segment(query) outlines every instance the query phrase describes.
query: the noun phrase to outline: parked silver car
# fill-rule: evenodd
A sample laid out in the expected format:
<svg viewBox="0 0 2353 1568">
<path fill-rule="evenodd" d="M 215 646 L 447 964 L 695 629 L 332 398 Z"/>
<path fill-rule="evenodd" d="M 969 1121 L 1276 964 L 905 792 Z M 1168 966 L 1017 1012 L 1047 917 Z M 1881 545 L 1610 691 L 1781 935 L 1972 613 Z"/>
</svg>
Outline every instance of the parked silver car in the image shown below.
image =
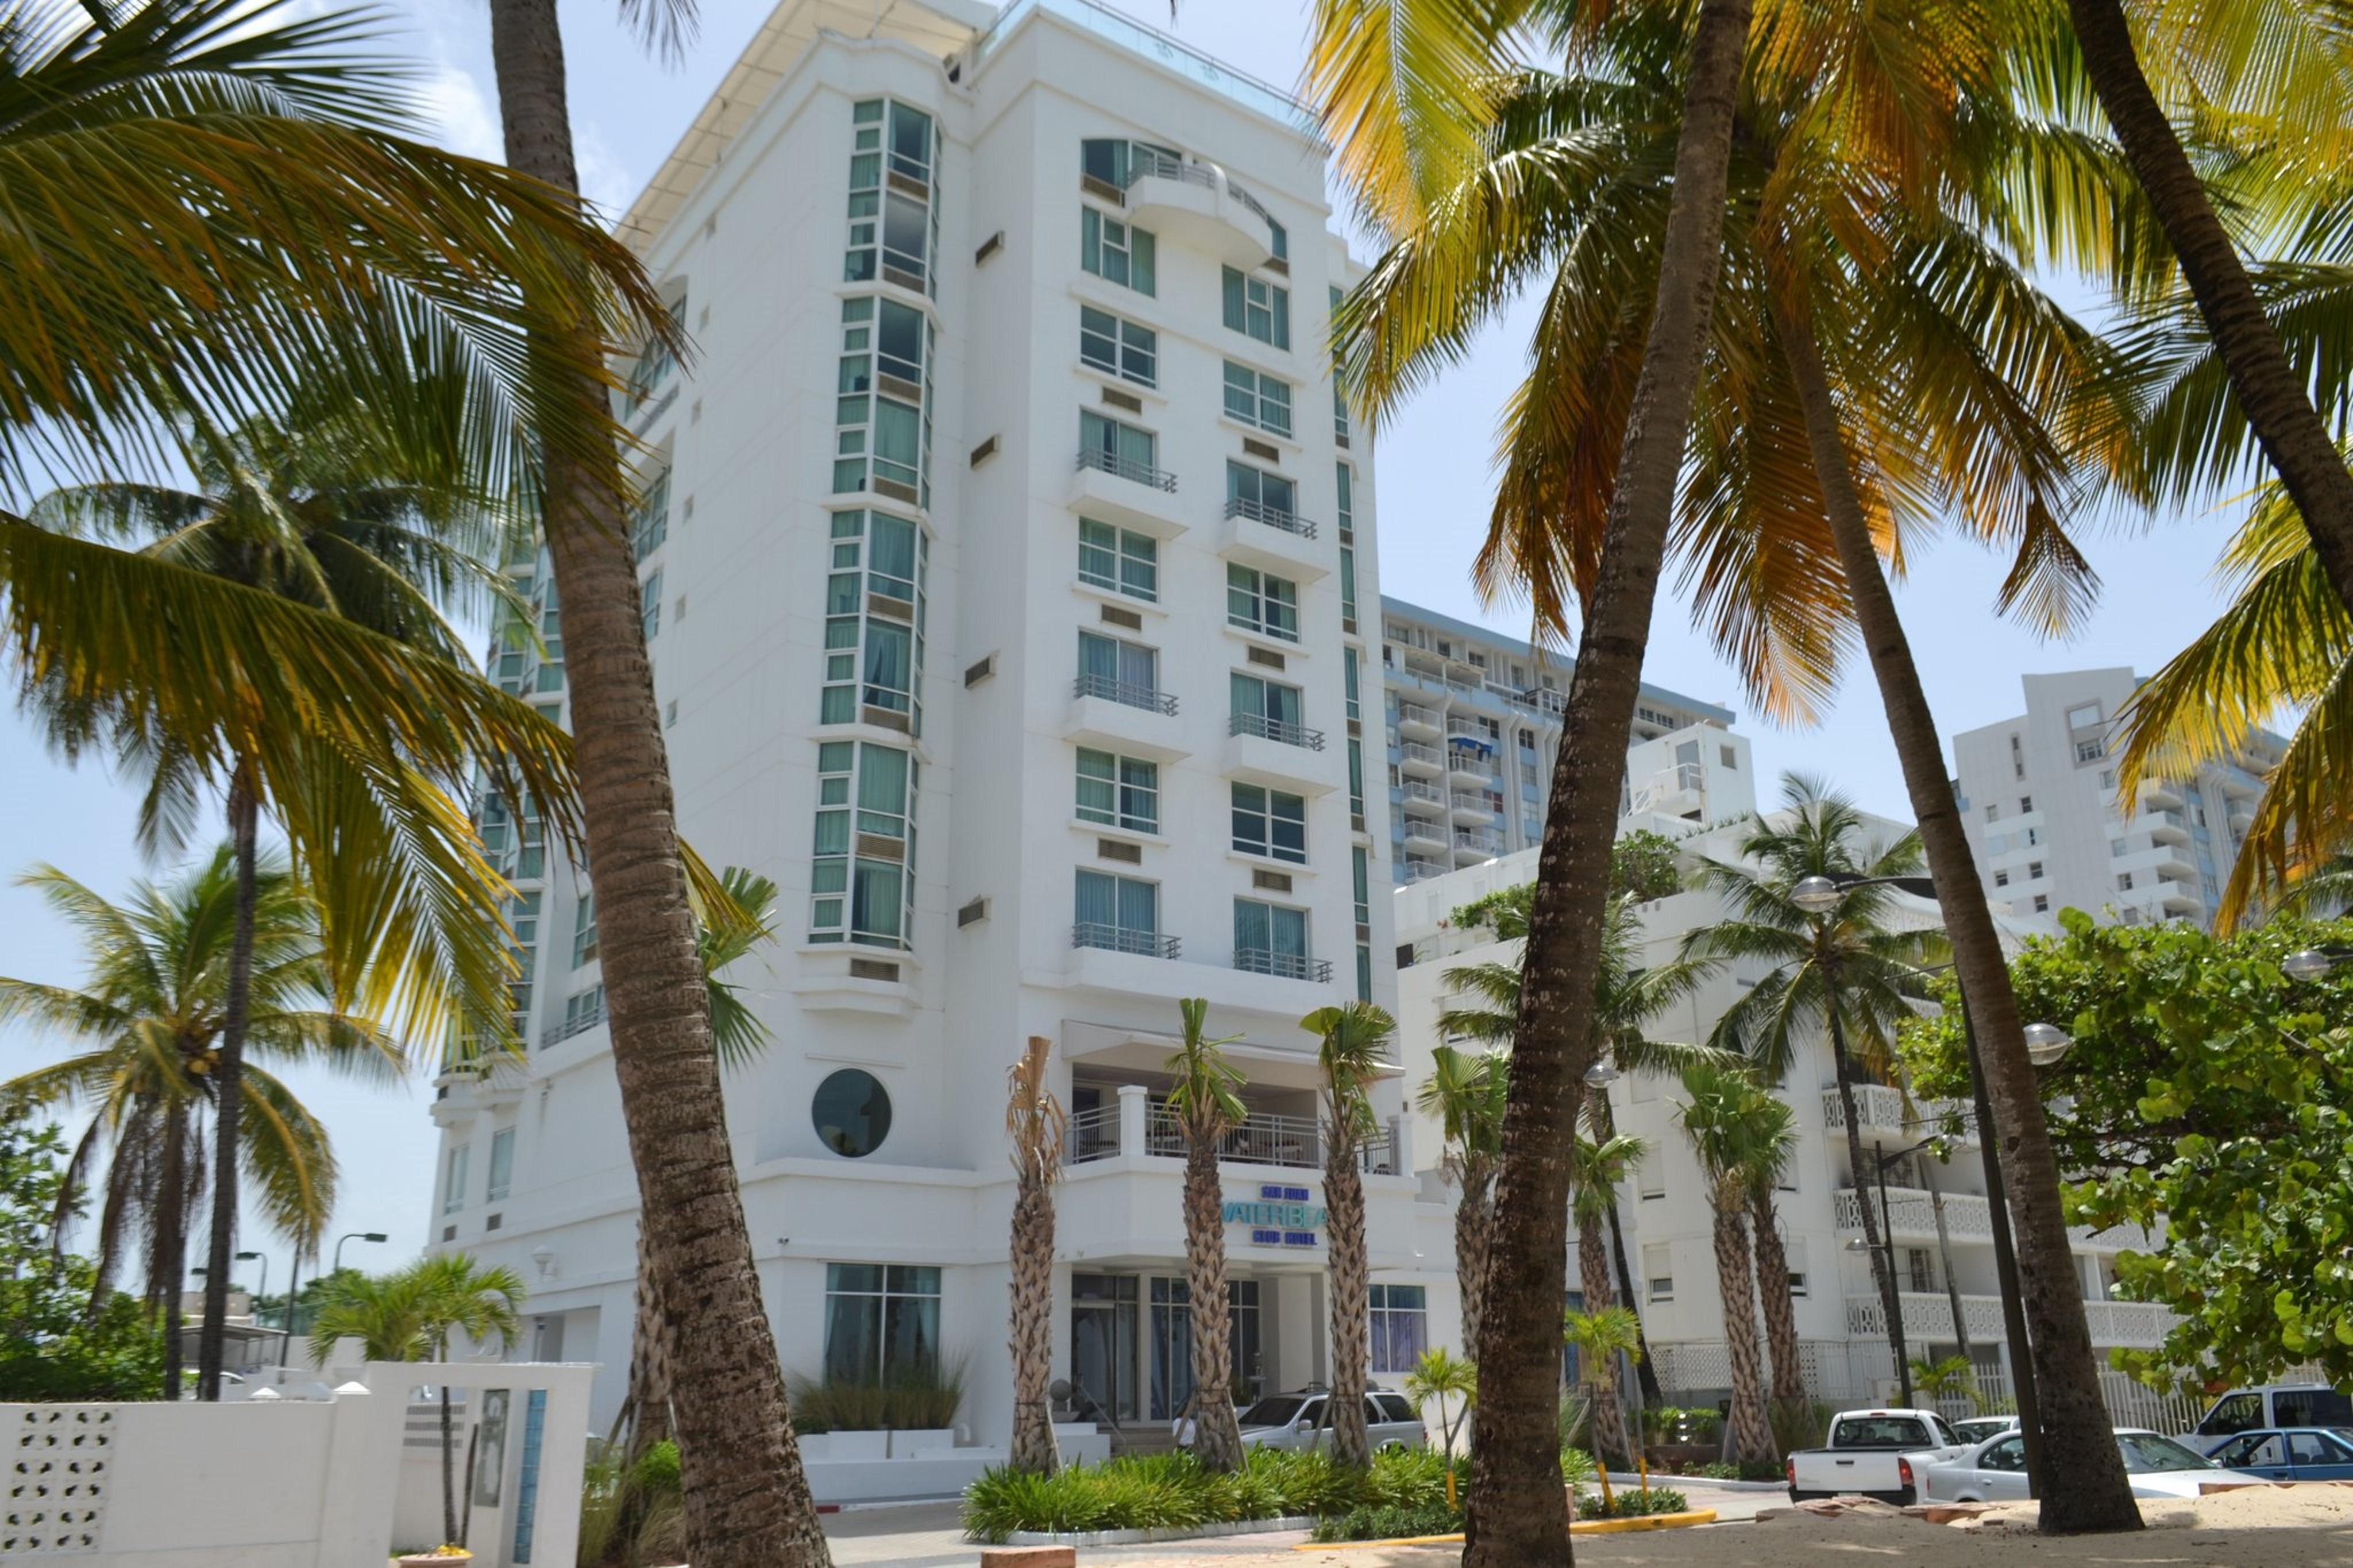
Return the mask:
<svg viewBox="0 0 2353 1568">
<path fill-rule="evenodd" d="M 1239 1415 L 1244 1446 L 1289 1450 L 1330 1447 L 1330 1432 L 1325 1419 L 1326 1390 L 1314 1388 L 1264 1396 Z M 1428 1444 L 1427 1427 L 1402 1394 L 1375 1388 L 1366 1394 L 1366 1416 L 1372 1449 L 1423 1447 Z"/>
</svg>

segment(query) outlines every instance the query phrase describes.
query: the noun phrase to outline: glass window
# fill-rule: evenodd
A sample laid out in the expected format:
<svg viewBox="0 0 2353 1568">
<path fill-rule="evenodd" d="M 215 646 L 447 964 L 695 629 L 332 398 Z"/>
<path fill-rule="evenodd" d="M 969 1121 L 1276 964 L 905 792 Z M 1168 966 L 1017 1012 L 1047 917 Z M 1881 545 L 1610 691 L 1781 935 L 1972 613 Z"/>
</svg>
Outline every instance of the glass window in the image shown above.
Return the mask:
<svg viewBox="0 0 2353 1568">
<path fill-rule="evenodd" d="M 1223 268 L 1224 303 L 1224 324 L 1230 329 L 1284 351 L 1290 348 L 1289 296 L 1286 289 L 1229 267 Z"/>
<path fill-rule="evenodd" d="M 1157 917 L 1157 884 L 1141 879 L 1080 868 L 1075 875 L 1073 945 L 1151 955 L 1162 952 Z"/>
<path fill-rule="evenodd" d="M 919 766 L 906 752 L 871 742 L 820 742 L 812 868 L 811 942 L 842 942 L 893 948 L 906 947 L 911 931 L 915 837 L 913 821 Z"/>
<path fill-rule="evenodd" d="M 1335 473 L 1338 501 L 1338 523 L 1344 541 L 1349 541 L 1353 533 L 1353 473 L 1349 465 L 1344 462 L 1336 465 Z"/>
<path fill-rule="evenodd" d="M 1156 541 L 1150 535 L 1082 518 L 1079 524 L 1079 574 L 1082 582 L 1150 602 L 1156 601 Z"/>
<path fill-rule="evenodd" d="M 1370 1371 L 1377 1373 L 1402 1373 L 1413 1371 L 1428 1345 L 1425 1287 L 1374 1283 L 1369 1288 L 1371 1323 Z"/>
<path fill-rule="evenodd" d="M 1282 436 L 1293 433 L 1291 384 L 1230 361 L 1224 362 L 1224 411 L 1240 422 Z"/>
<path fill-rule="evenodd" d="M 821 1142 L 830 1152 L 859 1159 L 875 1151 L 887 1137 L 892 1122 L 892 1102 L 881 1083 L 870 1073 L 853 1068 L 832 1072 L 821 1082 L 812 1100 L 812 1121 Z"/>
<path fill-rule="evenodd" d="M 1082 304 L 1081 308 L 1081 356 L 1083 363 L 1149 388 L 1156 385 L 1156 332 L 1148 328 Z"/>
<path fill-rule="evenodd" d="M 922 734 L 920 684 L 925 643 L 928 534 L 912 521 L 879 511 L 854 510 L 833 513 L 830 523 L 830 570 L 827 581 L 826 652 L 819 718 L 821 723 L 881 722 Z"/>
<path fill-rule="evenodd" d="M 1294 582 L 1241 565 L 1229 563 L 1228 573 L 1229 624 L 1292 643 L 1300 641 L 1298 619 L 1298 586 Z"/>
<path fill-rule="evenodd" d="M 1353 819 L 1361 821 L 1365 816 L 1364 769 L 1361 741 L 1351 736 L 1347 742 L 1351 813 Z"/>
<path fill-rule="evenodd" d="M 879 1387 L 934 1375 L 939 1369 L 939 1327 L 942 1270 L 936 1267 L 838 1263 L 828 1265 L 824 1368 L 828 1384 Z"/>
<path fill-rule="evenodd" d="M 1307 910 L 1237 898 L 1234 902 L 1234 967 L 1239 970 L 1306 979 L 1310 970 Z"/>
<path fill-rule="evenodd" d="M 1368 925 L 1370 917 L 1369 879 L 1369 857 L 1367 849 L 1360 845 L 1352 849 L 1353 865 L 1354 914 L 1358 925 Z"/>
<path fill-rule="evenodd" d="M 1227 496 L 1229 503 L 1236 503 L 1244 516 L 1290 526 L 1296 523 L 1296 487 L 1289 478 L 1229 459 L 1227 466 Z"/>
<path fill-rule="evenodd" d="M 1158 774 L 1156 763 L 1121 757 L 1088 747 L 1077 751 L 1076 816 L 1083 821 L 1147 833 L 1158 832 Z"/>
<path fill-rule="evenodd" d="M 649 643 L 659 634 L 660 624 L 660 606 L 663 573 L 659 568 L 640 583 L 640 610 L 643 636 Z"/>
<path fill-rule="evenodd" d="M 1343 631 L 1352 633 L 1356 630 L 1357 606 L 1356 557 L 1352 547 L 1344 544 L 1339 551 L 1339 571 Z"/>
<path fill-rule="evenodd" d="M 631 513 L 632 543 L 636 559 L 641 562 L 666 540 L 669 505 L 670 470 L 664 468 L 640 492 Z"/>
<path fill-rule="evenodd" d="M 509 1128 L 497 1131 L 491 1140 L 486 1198 L 493 1201 L 506 1198 L 510 1193 L 512 1183 L 515 1133 L 514 1129 Z"/>
<path fill-rule="evenodd" d="M 842 302 L 843 353 L 838 363 L 834 490 L 837 494 L 872 488 L 901 500 L 927 505 L 931 424 L 927 414 L 934 329 L 919 310 L 894 301 L 856 296 Z"/>
<path fill-rule="evenodd" d="M 596 895 L 591 889 L 584 893 L 575 908 L 575 925 L 572 961 L 572 967 L 577 968 L 598 957 L 599 946 Z"/>
<path fill-rule="evenodd" d="M 1303 698 L 1302 689 L 1237 671 L 1229 674 L 1229 697 L 1231 715 L 1246 720 L 1264 721 L 1245 726 L 1251 732 L 1278 734 L 1303 727 Z"/>
<path fill-rule="evenodd" d="M 1114 219 L 1090 206 L 1082 208 L 1082 263 L 1083 270 L 1150 297 L 1155 294 L 1156 245 L 1153 233 Z"/>
<path fill-rule="evenodd" d="M 445 1175 L 443 1212 L 447 1214 L 459 1212 L 465 1205 L 470 1151 L 470 1144 L 460 1143 L 450 1148 L 445 1157 Z"/>
<path fill-rule="evenodd" d="M 2353 1396 L 2331 1388 L 2283 1392 L 2273 1396 L 2276 1420 L 2281 1426 L 2353 1426 Z"/>
<path fill-rule="evenodd" d="M 1082 410 L 1082 461 L 1090 466 L 1141 482 L 1153 483 L 1157 479 L 1156 437 L 1153 433 L 1087 410 Z"/>
<path fill-rule="evenodd" d="M 1163 705 L 1157 683 L 1157 649 L 1082 629 L 1079 634 L 1079 692 L 1133 706 L 1156 710 Z"/>
<path fill-rule="evenodd" d="M 1351 720 L 1359 720 L 1361 716 L 1359 661 L 1358 651 L 1350 646 L 1343 649 L 1344 685 L 1345 702 L 1345 716 Z"/>
<path fill-rule="evenodd" d="M 1239 851 L 1299 864 L 1307 862 L 1304 797 L 1238 782 L 1231 784 L 1232 847 Z"/>
<path fill-rule="evenodd" d="M 1124 191 L 1136 177 L 1184 163 L 1177 150 L 1152 143 L 1121 139 L 1088 139 L 1082 142 L 1082 174 Z"/>
<path fill-rule="evenodd" d="M 848 281 L 868 281 L 880 276 L 896 285 L 928 293 L 936 285 L 927 259 L 936 249 L 937 209 L 930 200 L 934 157 L 933 130 L 929 115 L 908 105 L 871 99 L 853 105 L 853 143 L 848 206 L 849 237 L 844 276 Z M 887 155 L 891 178 L 886 186 L 883 163 Z"/>
</svg>

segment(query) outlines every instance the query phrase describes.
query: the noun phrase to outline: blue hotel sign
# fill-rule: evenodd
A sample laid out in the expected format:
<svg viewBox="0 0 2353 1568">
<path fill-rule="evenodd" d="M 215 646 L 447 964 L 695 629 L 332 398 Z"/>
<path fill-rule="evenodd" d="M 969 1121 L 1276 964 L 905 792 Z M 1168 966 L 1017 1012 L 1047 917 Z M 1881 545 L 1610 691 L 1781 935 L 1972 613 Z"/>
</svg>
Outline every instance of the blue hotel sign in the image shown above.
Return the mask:
<svg viewBox="0 0 2353 1568">
<path fill-rule="evenodd" d="M 1310 1204 L 1311 1190 L 1303 1186 L 1261 1184 L 1256 1201 L 1227 1201 L 1222 1207 L 1225 1225 L 1250 1226 L 1249 1242 L 1253 1245 L 1312 1247 L 1322 1244 L 1317 1231 L 1326 1221 L 1326 1208 Z"/>
</svg>

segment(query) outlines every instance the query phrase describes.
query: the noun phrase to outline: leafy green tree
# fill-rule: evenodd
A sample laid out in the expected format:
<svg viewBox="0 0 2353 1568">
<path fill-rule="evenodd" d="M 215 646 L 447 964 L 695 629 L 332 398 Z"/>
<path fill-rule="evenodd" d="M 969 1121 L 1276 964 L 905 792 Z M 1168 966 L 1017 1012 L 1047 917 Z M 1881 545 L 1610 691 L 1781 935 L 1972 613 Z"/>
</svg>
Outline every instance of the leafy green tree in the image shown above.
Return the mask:
<svg viewBox="0 0 2353 1568">
<path fill-rule="evenodd" d="M 0 1124 L 0 1403 L 157 1399 L 164 1391 L 164 1330 L 135 1297 L 102 1288 L 97 1265 L 58 1246 L 58 1232 L 82 1212 L 67 1169 L 67 1143 L 60 1128 L 13 1120 Z"/>
<path fill-rule="evenodd" d="M 2340 1265 L 2353 1241 L 2353 966 L 2317 981 L 2294 982 L 2280 973 L 2280 959 L 2311 946 L 2353 942 L 2353 923 L 2281 921 L 2222 940 L 2187 925 L 2100 926 L 2073 909 L 2062 911 L 2063 939 L 2031 941 L 2010 968 L 2026 1015 L 2060 1025 L 2076 1043 L 2042 1079 L 2055 1151 L 2063 1168 L 2090 1173 L 2067 1192 L 2069 1218 L 2079 1225 L 2163 1226 L 2157 1251 L 2119 1253 L 2116 1266 L 2122 1295 L 2167 1306 L 2181 1318 L 2156 1350 L 2111 1352 L 2116 1364 L 2149 1382 L 2260 1384 L 2308 1361 L 2337 1383 L 2353 1379 L 2353 1269 Z M 1967 1069 L 1960 1025 L 1950 1012 L 1907 1026 L 1903 1045 L 1923 1093 L 1966 1093 Z"/>
<path fill-rule="evenodd" d="M 1612 847 L 1610 883 L 1612 893 L 1644 902 L 1669 897 L 1683 889 L 1684 879 L 1680 864 L 1681 857 L 1673 840 L 1650 829 L 1636 829 L 1620 835 Z"/>
</svg>

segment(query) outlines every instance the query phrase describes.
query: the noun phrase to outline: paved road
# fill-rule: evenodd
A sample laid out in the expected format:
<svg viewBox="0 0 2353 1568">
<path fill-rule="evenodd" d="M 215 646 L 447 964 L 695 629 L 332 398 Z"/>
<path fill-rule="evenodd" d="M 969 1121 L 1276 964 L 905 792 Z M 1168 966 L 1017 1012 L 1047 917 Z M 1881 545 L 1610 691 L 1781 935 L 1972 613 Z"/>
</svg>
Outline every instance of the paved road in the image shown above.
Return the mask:
<svg viewBox="0 0 2353 1568">
<path fill-rule="evenodd" d="M 827 1533 L 839 1568 L 888 1564 L 900 1568 L 975 1568 L 979 1548 L 963 1540 L 954 1500 L 865 1508 L 827 1516 Z M 1187 1561 L 1213 1562 L 1219 1558 L 1261 1555 L 1306 1540 L 1303 1531 L 1263 1533 L 1176 1543 L 1086 1549 L 1079 1554 L 1083 1564 L 1164 1563 L 1178 1553 Z M 1715 1509 L 1723 1521 L 1750 1521 L 1757 1510 L 1787 1501 L 1782 1492 L 1740 1492 L 1686 1488 L 1692 1507 Z"/>
</svg>

